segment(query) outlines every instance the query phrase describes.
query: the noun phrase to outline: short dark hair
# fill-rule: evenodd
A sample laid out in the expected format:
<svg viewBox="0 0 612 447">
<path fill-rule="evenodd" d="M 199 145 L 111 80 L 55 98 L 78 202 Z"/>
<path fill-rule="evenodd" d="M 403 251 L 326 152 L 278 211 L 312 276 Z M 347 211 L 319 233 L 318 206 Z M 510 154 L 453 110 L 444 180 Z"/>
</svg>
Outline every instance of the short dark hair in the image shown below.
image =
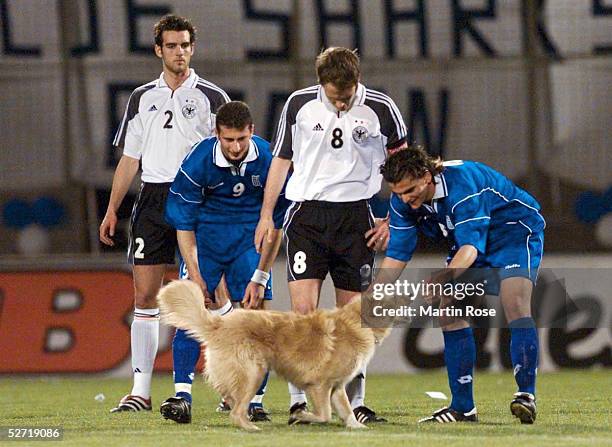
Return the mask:
<svg viewBox="0 0 612 447">
<path fill-rule="evenodd" d="M 218 110 L 216 116 L 216 126 L 217 130 L 220 130 L 220 126 L 223 126 L 234 129 L 242 129 L 253 124 L 253 121 L 249 106 L 245 103 L 241 101 L 231 101 L 221 106 Z"/>
<path fill-rule="evenodd" d="M 154 29 L 155 44 L 161 47 L 163 44 L 163 31 L 188 31 L 190 35 L 190 43 L 193 44 L 196 39 L 196 29 L 190 21 L 190 19 L 170 14 L 164 16 L 155 24 Z"/>
<path fill-rule="evenodd" d="M 426 172 L 430 172 L 433 176 L 439 174 L 443 169 L 442 161 L 439 157 L 435 157 L 428 154 L 422 146 L 412 146 L 405 149 L 402 149 L 396 152 L 388 158 L 384 165 L 381 166 L 380 171 L 386 181 L 393 184 L 399 182 L 409 175 L 412 178 L 419 178 L 426 174 Z"/>
<path fill-rule="evenodd" d="M 356 50 L 351 50 L 341 47 L 330 47 L 321 52 L 317 57 L 315 64 L 317 76 L 320 84 L 323 85 L 331 82 L 335 87 L 342 90 L 358 84 L 360 76 L 359 58 Z"/>
</svg>

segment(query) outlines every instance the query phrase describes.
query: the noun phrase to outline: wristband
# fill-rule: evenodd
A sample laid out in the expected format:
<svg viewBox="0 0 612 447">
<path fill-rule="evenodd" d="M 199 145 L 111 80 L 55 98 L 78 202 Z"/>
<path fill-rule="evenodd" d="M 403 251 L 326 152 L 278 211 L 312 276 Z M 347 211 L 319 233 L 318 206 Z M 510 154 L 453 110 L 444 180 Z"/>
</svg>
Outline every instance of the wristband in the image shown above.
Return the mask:
<svg viewBox="0 0 612 447">
<path fill-rule="evenodd" d="M 261 285 L 265 288 L 270 277 L 270 273 L 257 269 L 256 269 L 253 274 L 251 280 L 251 281 Z"/>
</svg>

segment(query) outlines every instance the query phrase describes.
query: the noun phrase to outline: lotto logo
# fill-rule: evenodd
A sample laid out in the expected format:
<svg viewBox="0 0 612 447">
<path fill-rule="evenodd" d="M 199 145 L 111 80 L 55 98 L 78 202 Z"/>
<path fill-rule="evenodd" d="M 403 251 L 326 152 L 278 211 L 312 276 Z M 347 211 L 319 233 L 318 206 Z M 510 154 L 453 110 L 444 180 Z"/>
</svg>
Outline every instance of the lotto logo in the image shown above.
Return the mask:
<svg viewBox="0 0 612 447">
<path fill-rule="evenodd" d="M 472 382 L 473 380 L 471 375 L 465 375 L 456 380 L 461 384 L 466 384 Z"/>
</svg>

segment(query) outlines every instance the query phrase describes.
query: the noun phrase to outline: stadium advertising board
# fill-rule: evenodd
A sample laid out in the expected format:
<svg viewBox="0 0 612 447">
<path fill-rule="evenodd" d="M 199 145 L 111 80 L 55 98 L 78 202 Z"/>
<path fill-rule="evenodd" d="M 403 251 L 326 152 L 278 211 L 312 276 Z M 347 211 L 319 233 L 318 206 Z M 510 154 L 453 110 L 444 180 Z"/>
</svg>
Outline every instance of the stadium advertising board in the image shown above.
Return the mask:
<svg viewBox="0 0 612 447">
<path fill-rule="evenodd" d="M 0 273 L 0 373 L 109 373 L 120 376 L 130 375 L 130 316 L 133 309 L 131 276 L 125 271 L 91 271 L 36 271 Z M 608 270 L 595 268 L 587 270 L 565 269 L 547 269 L 542 272 L 535 294 L 535 314 L 541 316 L 539 327 L 541 349 L 540 370 L 546 371 L 564 367 L 612 366 L 610 326 L 612 311 L 610 304 L 611 276 L 605 274 Z M 444 366 L 442 336 L 429 317 L 417 324 L 399 325 L 379 349 L 370 364 L 370 371 L 391 373 L 439 368 Z M 507 348 L 508 331 L 502 325 L 488 324 L 476 330 L 478 350 L 478 366 L 487 369 L 511 368 Z M 172 331 L 165 326 L 160 335 L 160 350 L 156 362 L 156 371 L 172 371 L 171 343 Z M 286 288 L 277 286 L 272 307 L 286 311 L 289 300 Z M 278 261 L 274 269 L 278 285 L 283 285 L 284 263 Z M 327 282 L 323 289 L 323 306 L 328 307 L 327 299 L 332 295 Z M 570 314 L 560 314 L 560 303 L 570 303 Z M 609 264 L 612 260 L 603 257 L 601 264 Z M 491 301 L 487 303 L 493 310 L 498 303 Z M 579 258 L 568 259 L 578 265 Z"/>
</svg>

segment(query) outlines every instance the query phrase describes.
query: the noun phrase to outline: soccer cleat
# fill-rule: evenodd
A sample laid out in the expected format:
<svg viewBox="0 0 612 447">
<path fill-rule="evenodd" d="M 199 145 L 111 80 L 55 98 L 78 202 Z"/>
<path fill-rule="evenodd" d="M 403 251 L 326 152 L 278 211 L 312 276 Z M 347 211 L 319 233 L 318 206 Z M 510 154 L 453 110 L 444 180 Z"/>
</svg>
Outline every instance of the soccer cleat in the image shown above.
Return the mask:
<svg viewBox="0 0 612 447">
<path fill-rule="evenodd" d="M 288 420 L 288 425 L 295 425 L 310 424 L 306 421 L 302 421 L 297 417 L 300 413 L 308 411 L 307 402 L 300 402 L 302 403 L 297 403 L 291 406 L 289 413 L 290 416 Z"/>
<path fill-rule="evenodd" d="M 536 418 L 536 406 L 535 397 L 529 393 L 518 392 L 514 394 L 514 399 L 512 400 L 510 405 L 511 413 L 520 420 L 522 424 L 533 424 Z"/>
<path fill-rule="evenodd" d="M 475 407 L 470 411 L 466 413 L 459 412 L 448 407 L 444 407 L 436 411 L 430 416 L 419 420 L 419 423 L 431 422 L 436 423 L 444 423 L 467 422 L 478 422 L 478 419 L 476 407 Z"/>
<path fill-rule="evenodd" d="M 378 423 L 383 423 L 388 421 L 382 417 L 378 417 L 374 411 L 365 406 L 361 406 L 354 409 L 353 411 L 357 421 L 363 424 Z"/>
<path fill-rule="evenodd" d="M 221 400 L 218 405 L 216 409 L 216 412 L 227 412 L 231 411 L 231 407 L 229 405 L 225 400 Z"/>
<path fill-rule="evenodd" d="M 271 421 L 269 414 L 263 407 L 257 406 L 250 406 L 248 412 L 250 422 L 266 422 Z"/>
<path fill-rule="evenodd" d="M 179 397 L 169 397 L 160 405 L 160 413 L 165 419 L 169 419 L 181 424 L 186 424 L 191 423 L 191 404 L 186 399 Z"/>
<path fill-rule="evenodd" d="M 145 399 L 140 396 L 130 395 L 126 395 L 121 399 L 116 407 L 110 410 L 111 413 L 129 411 L 133 412 L 144 411 L 151 411 L 152 407 L 151 403 L 151 399 Z"/>
</svg>

